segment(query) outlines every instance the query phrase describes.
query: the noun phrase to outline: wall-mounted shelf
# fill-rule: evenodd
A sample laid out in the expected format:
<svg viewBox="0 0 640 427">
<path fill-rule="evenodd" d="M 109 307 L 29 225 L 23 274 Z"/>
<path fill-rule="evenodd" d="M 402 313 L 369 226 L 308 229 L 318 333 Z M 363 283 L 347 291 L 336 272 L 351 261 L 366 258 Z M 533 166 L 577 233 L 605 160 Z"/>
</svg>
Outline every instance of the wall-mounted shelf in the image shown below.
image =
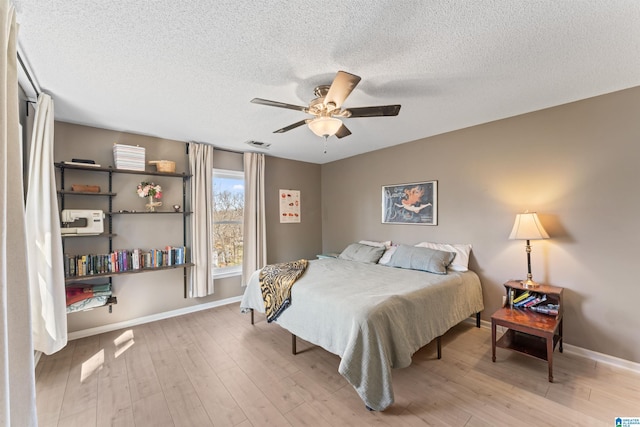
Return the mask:
<svg viewBox="0 0 640 427">
<path fill-rule="evenodd" d="M 67 190 L 58 190 L 57 193 L 61 195 L 69 195 L 90 196 L 115 196 L 118 194 L 117 193 L 95 192 L 86 192 Z"/>
<path fill-rule="evenodd" d="M 102 196 L 108 198 L 108 208 L 106 214 L 105 233 L 97 235 L 63 235 L 63 250 L 65 240 L 69 238 L 85 237 L 100 237 L 108 239 L 108 252 L 113 254 L 113 238 L 118 235 L 114 233 L 112 218 L 117 215 L 145 214 L 150 215 L 177 215 L 182 216 L 183 236 L 183 244 L 186 248 L 187 240 L 186 234 L 187 224 L 187 217 L 193 212 L 185 211 L 164 211 L 158 212 L 134 211 L 113 211 L 113 198 L 117 196 L 112 187 L 113 174 L 119 174 L 157 176 L 182 179 L 182 206 L 186 207 L 187 200 L 186 193 L 186 185 L 191 175 L 184 173 L 169 173 L 153 171 L 142 171 L 122 169 L 118 169 L 111 167 L 97 167 L 62 163 L 55 163 L 55 167 L 60 170 L 60 178 L 58 194 L 60 201 L 60 210 L 65 209 L 65 198 L 69 196 Z M 74 191 L 65 189 L 65 170 L 83 171 L 89 173 L 108 173 L 108 188 L 106 192 L 96 192 Z M 67 276 L 64 283 L 69 284 L 94 279 L 107 278 L 109 283 L 112 284 L 112 278 L 117 276 L 181 268 L 183 269 L 183 276 L 184 296 L 187 297 L 187 269 L 195 264 L 189 262 L 174 265 L 155 267 L 148 267 L 123 271 L 77 276 Z M 111 296 L 104 305 L 109 307 L 109 312 L 112 312 L 112 305 L 117 303 L 117 297 Z"/>
<path fill-rule="evenodd" d="M 110 277 L 131 274 L 150 272 L 164 270 L 180 268 L 185 268 L 190 267 L 194 265 L 193 263 L 185 263 L 183 264 L 178 264 L 169 266 L 153 267 L 148 267 L 137 269 L 133 269 L 125 271 L 114 272 L 84 275 L 80 276 L 71 276 L 65 278 L 65 283 L 72 283 L 104 277 Z"/>
<path fill-rule="evenodd" d="M 62 234 L 62 238 L 70 238 L 85 237 L 83 238 L 92 237 L 104 237 L 111 238 L 117 236 L 117 234 L 113 233 L 104 233 L 102 234 L 66 234 Z"/>
<path fill-rule="evenodd" d="M 191 212 L 185 212 L 179 211 L 181 212 L 169 211 L 157 211 L 153 212 L 139 211 L 115 211 L 113 212 L 105 212 L 105 215 L 123 215 L 140 214 L 153 215 L 159 214 L 161 215 L 166 214 L 170 214 L 177 215 L 175 214 L 185 215 L 189 215 L 193 213 Z"/>
</svg>

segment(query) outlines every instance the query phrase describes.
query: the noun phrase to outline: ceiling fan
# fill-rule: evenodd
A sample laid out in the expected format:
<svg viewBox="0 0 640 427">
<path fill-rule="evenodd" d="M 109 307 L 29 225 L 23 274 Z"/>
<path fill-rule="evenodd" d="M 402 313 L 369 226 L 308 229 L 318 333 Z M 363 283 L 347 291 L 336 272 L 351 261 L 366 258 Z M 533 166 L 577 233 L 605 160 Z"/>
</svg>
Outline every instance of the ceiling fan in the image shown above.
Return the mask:
<svg viewBox="0 0 640 427">
<path fill-rule="evenodd" d="M 324 137 L 326 142 L 327 138 L 334 135 L 338 138 L 342 138 L 351 134 L 350 130 L 343 124 L 341 119 L 347 118 L 393 116 L 397 116 L 402 105 L 393 105 L 377 106 L 341 109 L 343 103 L 360 81 L 361 77 L 339 70 L 331 85 L 318 85 L 314 90 L 315 99 L 310 102 L 308 106 L 300 106 L 258 98 L 251 99 L 252 103 L 302 111 L 315 117 L 302 120 L 273 132 L 276 133 L 283 133 L 296 128 L 305 124 L 318 136 Z"/>
</svg>

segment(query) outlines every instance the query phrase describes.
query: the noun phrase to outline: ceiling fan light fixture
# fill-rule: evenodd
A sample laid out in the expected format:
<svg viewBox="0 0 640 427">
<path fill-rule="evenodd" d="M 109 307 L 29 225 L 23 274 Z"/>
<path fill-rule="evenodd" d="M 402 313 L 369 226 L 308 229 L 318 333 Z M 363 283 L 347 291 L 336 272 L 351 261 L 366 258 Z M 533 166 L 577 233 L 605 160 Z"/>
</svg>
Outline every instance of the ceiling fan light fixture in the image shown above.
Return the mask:
<svg viewBox="0 0 640 427">
<path fill-rule="evenodd" d="M 308 126 L 313 133 L 320 137 L 327 137 L 335 135 L 342 125 L 342 121 L 336 118 L 332 117 L 317 117 L 312 120 L 308 122 Z"/>
</svg>

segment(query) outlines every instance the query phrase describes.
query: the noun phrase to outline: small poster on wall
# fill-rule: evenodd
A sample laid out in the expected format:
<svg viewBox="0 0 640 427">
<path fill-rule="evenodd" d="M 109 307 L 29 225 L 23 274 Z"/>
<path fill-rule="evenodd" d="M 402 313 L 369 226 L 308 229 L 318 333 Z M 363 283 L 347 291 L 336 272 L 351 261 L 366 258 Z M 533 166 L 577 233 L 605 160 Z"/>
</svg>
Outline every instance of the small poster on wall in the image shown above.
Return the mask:
<svg viewBox="0 0 640 427">
<path fill-rule="evenodd" d="M 280 213 L 280 223 L 301 223 L 300 212 L 300 190 L 287 190 L 279 189 Z"/>
</svg>

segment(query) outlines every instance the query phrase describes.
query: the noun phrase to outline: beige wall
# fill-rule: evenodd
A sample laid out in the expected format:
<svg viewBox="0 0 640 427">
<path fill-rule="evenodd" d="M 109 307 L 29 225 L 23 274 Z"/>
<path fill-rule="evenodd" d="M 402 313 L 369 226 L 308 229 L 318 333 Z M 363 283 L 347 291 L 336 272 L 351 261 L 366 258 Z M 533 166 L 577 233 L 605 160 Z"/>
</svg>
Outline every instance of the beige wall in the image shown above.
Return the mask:
<svg viewBox="0 0 640 427">
<path fill-rule="evenodd" d="M 266 174 L 267 186 L 267 234 L 271 236 L 269 241 L 270 259 L 279 260 L 313 255 L 321 250 L 320 189 L 320 166 L 268 157 Z M 214 294 L 206 298 L 183 299 L 183 269 L 176 269 L 149 273 L 118 276 L 113 278 L 114 293 L 119 298 L 110 315 L 105 307 L 68 315 L 68 332 L 74 332 L 242 295 L 239 276 L 216 280 Z M 187 158 L 184 143 L 180 142 L 59 122 L 55 123 L 54 157 L 57 162 L 77 158 L 92 159 L 103 166 L 113 166 L 112 145 L 116 143 L 145 146 L 147 160 L 162 159 L 176 161 L 176 172 L 187 172 Z M 182 244 L 182 222 L 180 216 L 120 215 L 113 218 L 114 232 L 118 234 L 113 240 L 113 249 L 142 247 L 147 249 Z M 145 202 L 135 192 L 137 183 L 147 178 L 163 186 L 163 210 L 174 204 L 182 204 L 181 179 L 139 175 L 115 174 L 113 180 L 113 191 L 118 194 L 113 200 L 113 210 L 143 210 Z M 278 188 L 300 188 L 303 195 L 303 223 L 293 225 L 278 224 L 278 207 L 271 203 L 277 200 Z M 103 253 L 108 251 L 108 239 L 97 237 L 65 239 L 65 250 L 70 253 Z M 107 189 L 107 174 L 67 171 L 65 175 L 65 185 L 68 189 L 71 184 L 95 184 Z M 108 210 L 107 197 L 94 197 L 66 196 L 66 207 Z M 216 150 L 213 167 L 235 170 L 243 170 L 242 154 Z"/>
<path fill-rule="evenodd" d="M 636 307 L 640 298 L 640 288 L 636 278 L 637 248 L 640 235 L 640 199 L 638 188 L 640 173 L 640 87 L 425 139 L 322 165 L 323 250 L 338 251 L 358 239 L 385 240 L 409 244 L 425 241 L 473 244 L 471 268 L 478 272 L 483 284 L 485 304 L 484 320 L 500 306 L 506 280 L 523 277 L 527 271 L 524 242 L 507 240 L 516 214 L 526 210 L 537 211 L 552 239 L 532 242 L 532 266 L 534 279 L 566 288 L 565 335 L 566 343 L 640 363 L 640 318 Z M 381 185 L 439 180 L 439 226 L 426 226 L 381 224 Z"/>
<path fill-rule="evenodd" d="M 303 258 L 312 259 L 322 251 L 322 231 L 320 177 L 320 165 L 271 157 L 267 157 L 265 168 L 266 172 L 265 183 L 265 200 L 267 216 L 267 263 L 276 263 Z M 299 190 L 301 198 L 301 223 L 280 223 L 279 206 L 279 189 L 286 189 Z"/>
</svg>

